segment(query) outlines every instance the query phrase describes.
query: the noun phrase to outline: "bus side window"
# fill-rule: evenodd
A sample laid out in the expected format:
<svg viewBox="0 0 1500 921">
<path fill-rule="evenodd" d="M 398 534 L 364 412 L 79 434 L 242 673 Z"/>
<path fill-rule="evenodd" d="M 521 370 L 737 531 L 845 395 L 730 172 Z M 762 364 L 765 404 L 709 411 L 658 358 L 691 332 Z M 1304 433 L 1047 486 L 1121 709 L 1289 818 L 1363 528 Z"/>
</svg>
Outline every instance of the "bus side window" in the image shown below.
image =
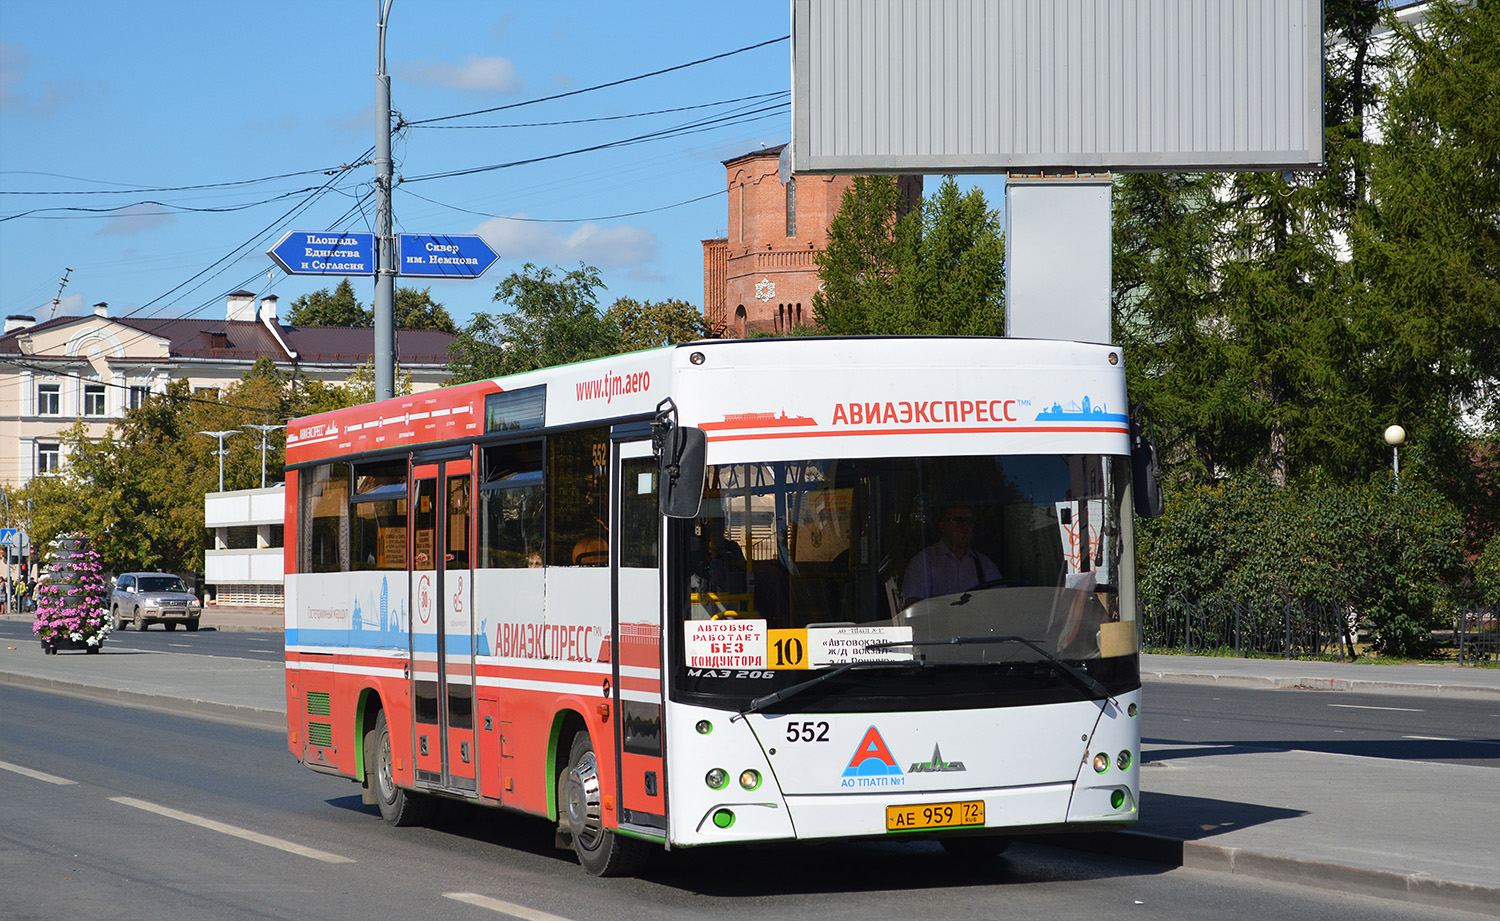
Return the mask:
<svg viewBox="0 0 1500 921">
<path fill-rule="evenodd" d="M 657 472 L 658 466 L 654 456 L 623 460 L 621 467 L 621 506 L 620 565 L 624 567 L 655 568 L 658 564 L 658 553 L 660 518 L 658 503 Z"/>
<path fill-rule="evenodd" d="M 350 536 L 350 487 L 348 466 L 343 463 L 321 464 L 303 472 L 299 477 L 300 494 L 299 501 L 304 539 L 299 541 L 299 572 L 340 572 L 350 570 L 349 542 Z"/>
<path fill-rule="evenodd" d="M 354 471 L 354 489 L 350 519 L 351 568 L 358 570 L 405 570 L 407 566 L 407 463 L 404 459 L 373 464 L 356 464 Z"/>
<path fill-rule="evenodd" d="M 446 482 L 447 496 L 447 546 L 445 568 L 451 570 L 470 568 L 469 549 L 469 488 L 470 478 L 467 474 L 448 478 Z"/>
<path fill-rule="evenodd" d="M 545 564 L 544 498 L 541 443 L 533 442 L 519 445 L 505 445 L 486 449 L 484 457 L 484 479 L 479 492 L 478 555 L 477 568 L 537 568 Z"/>
<path fill-rule="evenodd" d="M 550 523 L 548 535 L 549 565 L 598 567 L 607 566 L 609 559 L 608 531 L 605 524 L 609 510 L 608 465 L 609 432 L 607 428 L 591 428 L 552 436 L 548 443 L 548 492 Z"/>
</svg>

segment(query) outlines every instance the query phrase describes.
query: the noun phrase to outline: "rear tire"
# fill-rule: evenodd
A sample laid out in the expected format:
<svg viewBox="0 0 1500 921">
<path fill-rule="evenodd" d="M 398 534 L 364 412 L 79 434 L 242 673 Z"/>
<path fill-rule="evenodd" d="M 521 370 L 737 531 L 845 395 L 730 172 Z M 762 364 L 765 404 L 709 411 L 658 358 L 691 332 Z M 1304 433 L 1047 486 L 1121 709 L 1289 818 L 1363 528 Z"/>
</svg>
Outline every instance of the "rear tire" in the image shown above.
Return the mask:
<svg viewBox="0 0 1500 921">
<path fill-rule="evenodd" d="M 164 623 L 165 629 L 169 631 L 175 631 L 178 622 L 169 620 Z"/>
<path fill-rule="evenodd" d="M 649 856 L 648 843 L 605 829 L 602 822 L 602 803 L 597 764 L 589 732 L 580 729 L 573 737 L 567 767 L 561 774 L 557 788 L 559 826 L 571 839 L 573 849 L 581 865 L 592 875 L 601 877 L 630 875 L 643 868 Z"/>
<path fill-rule="evenodd" d="M 375 800 L 386 823 L 399 827 L 422 824 L 432 815 L 434 802 L 430 797 L 401 788 L 395 783 L 390 734 L 385 714 L 382 710 L 377 716 L 374 728 L 364 738 L 366 781 L 375 794 Z"/>
</svg>

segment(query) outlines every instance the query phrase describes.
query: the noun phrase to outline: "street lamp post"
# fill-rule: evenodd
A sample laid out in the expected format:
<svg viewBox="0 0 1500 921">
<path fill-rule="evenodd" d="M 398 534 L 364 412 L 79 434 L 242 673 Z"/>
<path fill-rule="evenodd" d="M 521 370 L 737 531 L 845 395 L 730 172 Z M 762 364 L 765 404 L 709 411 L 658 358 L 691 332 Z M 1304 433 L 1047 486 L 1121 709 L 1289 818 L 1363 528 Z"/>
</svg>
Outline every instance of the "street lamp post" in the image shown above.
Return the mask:
<svg viewBox="0 0 1500 921">
<path fill-rule="evenodd" d="M 1393 491 L 1399 491 L 1399 446 L 1404 443 L 1406 432 L 1404 428 L 1398 424 L 1392 424 L 1385 429 L 1384 436 L 1386 443 L 1392 447 L 1393 455 Z"/>
<path fill-rule="evenodd" d="M 218 442 L 217 454 L 219 459 L 219 492 L 224 492 L 224 457 L 227 452 L 224 446 L 224 439 L 240 433 L 240 430 L 225 430 L 223 431 L 199 431 L 198 434 L 216 438 Z"/>
<path fill-rule="evenodd" d="M 262 457 L 261 488 L 265 489 L 266 485 L 267 436 L 269 432 L 285 428 L 281 425 L 244 424 L 244 428 L 255 430 L 261 432 L 261 453 Z"/>
</svg>

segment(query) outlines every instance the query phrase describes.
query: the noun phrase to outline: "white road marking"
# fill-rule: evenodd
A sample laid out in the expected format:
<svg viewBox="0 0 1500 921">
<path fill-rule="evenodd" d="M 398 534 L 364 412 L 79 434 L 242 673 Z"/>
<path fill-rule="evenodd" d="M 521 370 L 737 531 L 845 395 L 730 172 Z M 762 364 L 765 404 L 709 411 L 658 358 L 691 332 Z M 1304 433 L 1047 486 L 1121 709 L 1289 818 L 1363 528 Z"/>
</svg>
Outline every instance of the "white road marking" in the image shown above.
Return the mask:
<svg viewBox="0 0 1500 921">
<path fill-rule="evenodd" d="M 1329 707 L 1397 712 L 1412 712 L 1417 713 L 1426 712 L 1425 709 L 1368 706 L 1360 705 L 1336 704 L 1328 704 Z"/>
<path fill-rule="evenodd" d="M 192 644 L 169 644 L 169 646 L 176 648 L 193 648 Z"/>
<path fill-rule="evenodd" d="M 0 769 L 6 770 L 15 773 L 37 780 L 56 785 L 77 785 L 76 781 L 30 769 L 6 762 L 0 761 Z"/>
<path fill-rule="evenodd" d="M 444 893 L 445 898 L 483 908 L 524 921 L 571 921 L 558 915 L 468 892 Z"/>
<path fill-rule="evenodd" d="M 354 863 L 353 859 L 258 833 L 231 825 L 130 797 L 111 797 L 111 801 L 249 841 L 327 863 Z"/>
</svg>

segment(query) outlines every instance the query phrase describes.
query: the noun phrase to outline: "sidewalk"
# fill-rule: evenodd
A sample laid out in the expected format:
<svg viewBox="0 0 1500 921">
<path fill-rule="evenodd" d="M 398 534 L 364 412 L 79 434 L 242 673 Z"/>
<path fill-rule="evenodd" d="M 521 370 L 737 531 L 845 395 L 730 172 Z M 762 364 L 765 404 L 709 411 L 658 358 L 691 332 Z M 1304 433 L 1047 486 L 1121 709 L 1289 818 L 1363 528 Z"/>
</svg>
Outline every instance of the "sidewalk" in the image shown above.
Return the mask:
<svg viewBox="0 0 1500 921">
<path fill-rule="evenodd" d="M 1142 819 L 1133 830 L 1096 836 L 1052 836 L 1046 842 L 1179 866 L 1235 873 L 1500 917 L 1500 818 L 1495 807 L 1500 772 L 1496 768 L 1246 746 L 1145 744 L 1141 751 Z M 101 655 L 43 655 L 33 642 L 8 650 L 0 645 L 0 683 L 47 689 L 285 729 L 283 666 L 237 658 L 105 649 Z M 1392 694 L 1392 706 L 1423 697 L 1465 696 L 1500 703 L 1500 670 L 1438 665 L 1397 666 L 1149 655 L 1141 660 L 1148 708 L 1153 682 L 1192 682 L 1266 688 L 1302 687 Z M 210 607 L 204 612 L 204 629 L 280 631 L 280 611 Z"/>
</svg>

